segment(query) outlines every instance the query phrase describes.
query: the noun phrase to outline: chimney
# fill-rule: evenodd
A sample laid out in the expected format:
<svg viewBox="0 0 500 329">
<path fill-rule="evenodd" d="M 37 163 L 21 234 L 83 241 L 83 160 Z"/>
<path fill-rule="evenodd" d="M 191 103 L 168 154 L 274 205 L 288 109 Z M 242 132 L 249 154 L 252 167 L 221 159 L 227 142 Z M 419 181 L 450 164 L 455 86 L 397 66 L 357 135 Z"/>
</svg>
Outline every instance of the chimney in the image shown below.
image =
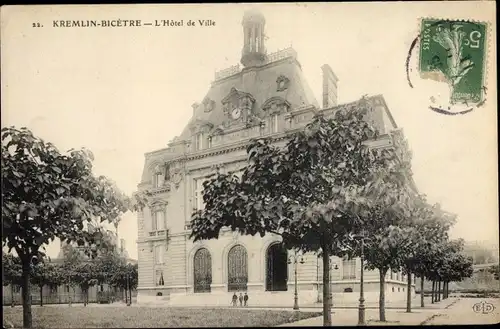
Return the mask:
<svg viewBox="0 0 500 329">
<path fill-rule="evenodd" d="M 324 64 L 321 68 L 323 77 L 323 92 L 322 105 L 324 109 L 333 107 L 337 105 L 337 91 L 338 93 L 337 87 L 338 79 L 331 68 L 328 64 Z"/>
</svg>

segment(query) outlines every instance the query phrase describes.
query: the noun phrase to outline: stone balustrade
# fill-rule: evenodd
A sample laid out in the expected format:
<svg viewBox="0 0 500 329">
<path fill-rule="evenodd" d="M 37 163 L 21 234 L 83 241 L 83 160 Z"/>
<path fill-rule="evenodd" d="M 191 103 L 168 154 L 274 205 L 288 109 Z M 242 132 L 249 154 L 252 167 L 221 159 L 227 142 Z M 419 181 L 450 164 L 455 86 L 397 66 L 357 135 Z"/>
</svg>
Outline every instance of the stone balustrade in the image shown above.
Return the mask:
<svg viewBox="0 0 500 329">
<path fill-rule="evenodd" d="M 266 64 L 267 64 L 281 60 L 285 58 L 291 57 L 296 58 L 298 53 L 291 47 L 289 47 L 284 49 L 268 54 Z M 215 77 L 214 81 L 218 81 L 239 73 L 241 70 L 239 63 L 228 68 L 215 72 Z"/>
</svg>

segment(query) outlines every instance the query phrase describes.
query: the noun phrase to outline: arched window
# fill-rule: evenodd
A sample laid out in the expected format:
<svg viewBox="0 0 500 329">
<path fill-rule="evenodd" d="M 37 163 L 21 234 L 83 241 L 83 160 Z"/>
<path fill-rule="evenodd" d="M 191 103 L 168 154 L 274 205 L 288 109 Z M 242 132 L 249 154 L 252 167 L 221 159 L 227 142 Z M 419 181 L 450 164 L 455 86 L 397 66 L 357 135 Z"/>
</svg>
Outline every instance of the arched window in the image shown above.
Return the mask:
<svg viewBox="0 0 500 329">
<path fill-rule="evenodd" d="M 237 245 L 232 247 L 228 254 L 228 291 L 247 291 L 248 273 L 248 258 L 246 249 L 241 245 Z"/>
<path fill-rule="evenodd" d="M 202 248 L 197 250 L 194 256 L 193 264 L 194 272 L 194 292 L 210 292 L 210 286 L 212 282 L 212 265 L 210 252 L 206 248 Z"/>
</svg>

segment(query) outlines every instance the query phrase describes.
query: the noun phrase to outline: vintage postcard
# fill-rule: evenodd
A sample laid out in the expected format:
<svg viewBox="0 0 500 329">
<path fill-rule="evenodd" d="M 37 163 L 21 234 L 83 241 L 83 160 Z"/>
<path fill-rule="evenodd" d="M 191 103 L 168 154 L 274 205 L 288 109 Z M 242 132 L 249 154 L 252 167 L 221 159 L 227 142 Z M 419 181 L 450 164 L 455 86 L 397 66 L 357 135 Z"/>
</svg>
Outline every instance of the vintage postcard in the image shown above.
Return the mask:
<svg viewBox="0 0 500 329">
<path fill-rule="evenodd" d="M 494 1 L 412 1 L 404 2 L 73 5 L 1 6 L 2 236 L 3 328 L 195 327 L 494 324 L 500 321 L 498 192 L 496 6 Z"/>
</svg>

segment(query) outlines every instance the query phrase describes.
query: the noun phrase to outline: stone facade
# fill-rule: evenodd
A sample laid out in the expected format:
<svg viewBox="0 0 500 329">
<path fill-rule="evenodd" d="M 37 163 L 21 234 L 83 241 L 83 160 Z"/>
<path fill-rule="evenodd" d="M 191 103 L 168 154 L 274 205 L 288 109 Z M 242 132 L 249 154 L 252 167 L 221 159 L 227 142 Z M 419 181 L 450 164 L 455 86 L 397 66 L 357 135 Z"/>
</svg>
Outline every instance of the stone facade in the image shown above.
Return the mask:
<svg viewBox="0 0 500 329">
<path fill-rule="evenodd" d="M 337 105 L 337 78 L 328 65 L 322 67 L 324 78 L 323 107 L 319 106 L 305 80 L 295 50 L 288 48 L 272 54 L 266 54 L 263 36 L 265 20 L 258 12 L 245 13 L 243 28 L 245 35 L 242 56 L 243 70 L 238 65 L 216 73 L 216 79 L 201 102 L 193 104 L 193 116 L 180 136 L 173 139 L 167 148 L 147 153 L 141 181 L 138 186 L 139 192 L 146 189 L 154 192 L 149 204 L 138 216 L 138 256 L 139 272 L 138 303 L 161 299 L 177 305 L 198 303 L 228 305 L 234 290 L 247 291 L 253 299 L 269 304 L 285 304 L 294 301 L 288 296 L 294 292 L 294 262 L 288 263 L 292 256 L 291 252 L 278 249 L 280 237 L 271 234 L 264 237 L 241 236 L 224 229 L 219 239 L 194 243 L 189 238 L 189 226 L 192 210 L 202 208 L 202 182 L 217 171 L 239 173 L 246 165 L 246 146 L 251 138 L 262 136 L 272 138 L 277 145 L 284 145 L 288 135 L 302 128 L 319 112 L 329 116 L 339 109 L 356 105 L 356 103 Z M 405 142 L 402 133 L 398 129 L 382 96 L 364 98 L 373 108 L 367 117 L 381 132 L 381 136 L 371 144 L 374 148 Z M 297 265 L 297 284 L 302 303 L 316 302 L 322 281 L 322 265 L 314 254 L 304 254 Z M 333 292 L 359 291 L 360 260 L 346 261 L 333 257 L 333 263 L 338 265 L 332 270 Z M 371 291 L 378 291 L 378 272 L 365 271 L 367 300 Z M 407 283 L 388 274 L 387 290 L 391 299 L 393 287 L 401 292 Z"/>
</svg>

